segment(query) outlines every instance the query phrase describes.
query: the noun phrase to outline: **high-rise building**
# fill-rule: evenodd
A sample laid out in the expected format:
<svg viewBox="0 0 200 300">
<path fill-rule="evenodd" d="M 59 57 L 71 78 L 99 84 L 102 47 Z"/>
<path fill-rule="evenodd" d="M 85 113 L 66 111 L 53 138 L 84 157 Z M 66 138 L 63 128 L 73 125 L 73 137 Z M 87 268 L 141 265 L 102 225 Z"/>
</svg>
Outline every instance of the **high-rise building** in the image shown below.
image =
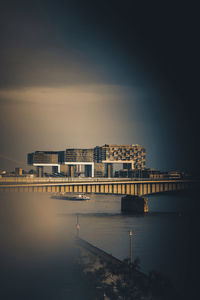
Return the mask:
<svg viewBox="0 0 200 300">
<path fill-rule="evenodd" d="M 146 159 L 145 160 L 146 153 L 145 148 L 139 145 L 109 145 L 105 144 L 105 145 L 100 147 L 98 146 L 94 148 L 94 158 L 95 162 L 101 162 L 107 164 L 112 163 L 123 163 L 124 168 L 127 169 L 141 169 L 141 170 L 145 169 L 145 165 Z"/>
</svg>

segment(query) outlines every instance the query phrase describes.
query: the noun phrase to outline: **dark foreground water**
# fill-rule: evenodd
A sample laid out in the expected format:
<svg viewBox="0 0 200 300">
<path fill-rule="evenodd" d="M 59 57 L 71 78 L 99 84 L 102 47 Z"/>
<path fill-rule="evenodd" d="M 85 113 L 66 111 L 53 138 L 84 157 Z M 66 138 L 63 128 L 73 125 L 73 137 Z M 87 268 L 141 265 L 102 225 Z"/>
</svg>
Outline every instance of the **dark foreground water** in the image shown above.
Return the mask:
<svg viewBox="0 0 200 300">
<path fill-rule="evenodd" d="M 89 299 L 87 285 L 81 275 L 76 259 L 76 253 L 72 243 L 76 230 L 76 216 L 79 215 L 80 229 L 80 236 L 88 241 L 121 259 L 127 258 L 129 254 L 129 230 L 133 228 L 133 258 L 139 256 L 141 260 L 141 270 L 147 273 L 152 270 L 157 270 L 168 276 L 176 285 L 182 294 L 186 295 L 193 285 L 195 290 L 197 275 L 196 269 L 197 263 L 196 258 L 198 237 L 197 231 L 198 220 L 198 213 L 194 212 L 196 198 L 186 195 L 158 195 L 149 197 L 149 214 L 144 216 L 124 215 L 120 213 L 120 196 L 102 195 L 93 195 L 89 201 L 77 202 L 51 199 L 50 194 L 30 193 L 0 193 L 0 242 L 1 267 L 0 271 L 1 279 L 1 299 Z"/>
</svg>

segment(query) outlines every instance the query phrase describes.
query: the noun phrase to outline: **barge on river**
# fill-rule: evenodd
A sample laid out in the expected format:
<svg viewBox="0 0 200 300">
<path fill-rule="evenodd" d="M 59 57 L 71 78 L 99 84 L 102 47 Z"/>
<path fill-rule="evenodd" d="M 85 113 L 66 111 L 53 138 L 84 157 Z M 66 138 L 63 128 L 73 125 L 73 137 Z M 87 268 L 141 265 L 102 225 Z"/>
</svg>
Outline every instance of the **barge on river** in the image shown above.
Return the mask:
<svg viewBox="0 0 200 300">
<path fill-rule="evenodd" d="M 51 196 L 53 197 L 50 198 L 61 200 L 66 200 L 77 201 L 81 201 L 90 200 L 90 197 L 83 193 L 57 193 Z"/>
</svg>

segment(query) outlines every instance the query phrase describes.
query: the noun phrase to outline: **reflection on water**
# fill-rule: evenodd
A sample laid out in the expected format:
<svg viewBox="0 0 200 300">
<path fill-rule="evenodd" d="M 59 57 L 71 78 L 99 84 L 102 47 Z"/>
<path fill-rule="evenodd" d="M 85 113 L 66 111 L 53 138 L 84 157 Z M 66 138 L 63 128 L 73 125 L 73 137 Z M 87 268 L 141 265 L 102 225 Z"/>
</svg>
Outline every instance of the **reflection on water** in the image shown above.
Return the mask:
<svg viewBox="0 0 200 300">
<path fill-rule="evenodd" d="M 165 213 L 167 212 L 178 211 L 188 212 L 188 198 L 167 195 L 150 197 L 149 207 L 151 214 L 143 216 L 122 215 L 120 211 L 120 196 L 102 195 L 93 195 L 89 201 L 77 202 L 51 199 L 49 194 L 32 193 L 2 193 L 0 199 L 0 207 L 1 243 L 0 252 L 2 260 L 1 273 L 2 292 L 9 299 L 62 299 L 64 288 L 66 300 L 66 288 L 72 299 L 89 299 L 74 259 L 74 250 L 72 241 L 76 231 L 75 225 L 76 221 L 76 215 L 79 214 L 80 227 L 80 236 L 122 260 L 129 256 L 129 237 L 128 232 L 132 228 L 134 233 L 133 240 L 133 257 L 139 256 L 141 260 L 141 267 L 144 272 L 156 269 L 165 273 L 177 283 L 179 287 L 183 286 L 187 280 L 188 268 L 188 259 L 190 255 L 191 237 L 191 219 L 189 214 Z M 71 287 L 79 285 L 79 289 Z"/>
<path fill-rule="evenodd" d="M 1 259 L 0 274 L 1 285 L 0 290 L 0 299 L 88 299 L 87 292 L 82 279 L 80 277 L 81 275 L 74 259 L 74 251 L 72 243 L 73 230 L 71 226 L 72 222 L 67 218 L 63 219 L 58 217 L 57 212 L 61 210 L 64 203 L 56 202 L 50 199 L 47 194 L 13 193 L 2 193 L 0 199 L 0 239 L 1 243 L 0 252 Z"/>
</svg>

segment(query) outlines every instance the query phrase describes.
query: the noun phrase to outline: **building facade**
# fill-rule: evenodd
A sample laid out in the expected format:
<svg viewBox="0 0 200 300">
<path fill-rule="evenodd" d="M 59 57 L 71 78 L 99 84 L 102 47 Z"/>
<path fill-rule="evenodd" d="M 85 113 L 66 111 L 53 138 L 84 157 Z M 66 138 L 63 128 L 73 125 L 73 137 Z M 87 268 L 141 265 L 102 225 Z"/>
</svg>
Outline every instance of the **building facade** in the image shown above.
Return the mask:
<svg viewBox="0 0 200 300">
<path fill-rule="evenodd" d="M 69 166 L 69 176 L 71 177 L 75 177 L 80 175 L 78 174 L 85 174 L 86 177 L 94 177 L 94 149 L 92 148 L 88 149 L 84 149 L 78 148 L 80 149 L 74 149 L 70 148 L 65 150 L 64 157 L 64 164 Z M 83 170 L 84 167 L 84 172 Z"/>
<path fill-rule="evenodd" d="M 27 161 L 29 165 L 31 165 L 36 166 L 37 170 L 37 176 L 39 177 L 43 177 L 44 172 L 43 171 L 44 167 L 52 167 L 52 173 L 60 173 L 60 166 L 63 162 L 64 155 L 64 151 L 36 151 L 32 153 L 29 153 L 27 156 Z"/>
<path fill-rule="evenodd" d="M 109 145 L 105 144 L 104 146 L 100 147 L 95 147 L 94 150 L 94 159 L 96 162 L 109 163 L 122 163 L 124 164 L 124 168 L 135 170 L 136 169 L 141 169 L 141 170 L 145 169 L 146 157 L 146 153 L 145 148 L 139 145 Z"/>
<path fill-rule="evenodd" d="M 64 151 L 37 151 L 28 154 L 27 161 L 28 159 L 28 164 L 33 165 L 37 167 L 37 172 L 38 176 L 43 176 L 43 168 L 46 166 L 52 166 L 52 173 L 58 173 L 63 172 L 64 176 L 74 177 L 78 176 L 93 177 L 113 177 L 113 164 L 123 164 L 123 169 L 126 169 L 130 171 L 137 170 L 145 170 L 146 152 L 143 146 L 137 145 L 114 145 L 106 144 L 102 146 L 97 146 L 94 148 L 85 149 L 81 148 L 77 149 L 73 148 L 69 148 Z"/>
<path fill-rule="evenodd" d="M 39 163 L 46 164 L 57 164 L 62 163 L 63 159 L 63 157 L 64 151 L 57 151 L 59 152 L 53 151 L 36 151 L 32 153 L 29 153 L 28 156 L 28 164 L 32 165 L 37 164 L 41 164 Z"/>
<path fill-rule="evenodd" d="M 89 149 L 72 149 L 70 148 L 65 150 L 64 158 L 64 162 L 92 162 L 94 161 L 93 156 L 94 158 L 94 150 L 93 148 Z"/>
</svg>

